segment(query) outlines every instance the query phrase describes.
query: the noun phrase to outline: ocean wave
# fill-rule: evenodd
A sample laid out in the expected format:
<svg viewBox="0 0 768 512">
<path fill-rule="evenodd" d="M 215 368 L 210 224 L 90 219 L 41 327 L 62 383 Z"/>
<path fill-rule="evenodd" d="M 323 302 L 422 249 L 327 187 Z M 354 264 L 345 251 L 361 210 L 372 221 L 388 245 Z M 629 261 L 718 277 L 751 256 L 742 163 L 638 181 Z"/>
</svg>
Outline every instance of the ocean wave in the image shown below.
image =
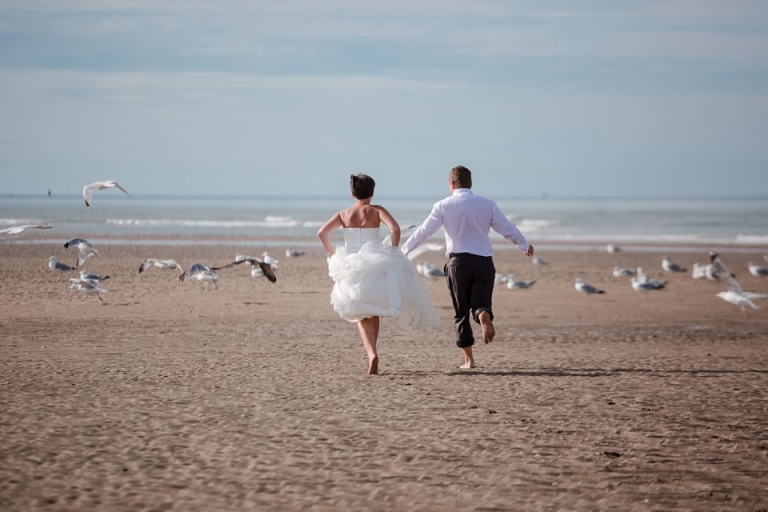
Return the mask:
<svg viewBox="0 0 768 512">
<path fill-rule="evenodd" d="M 768 245 L 768 236 L 738 235 L 734 237 L 724 236 L 709 236 L 694 234 L 640 235 L 610 234 L 592 234 L 588 233 L 570 234 L 554 234 L 538 233 L 533 240 L 552 242 L 577 243 L 632 244 L 640 245 L 655 244 L 684 245 L 702 245 L 706 244 L 721 245 L 745 245 L 749 244 L 756 245 L 764 244 Z"/>
<path fill-rule="evenodd" d="M 738 243 L 751 244 L 755 244 L 768 245 L 768 235 L 746 235 L 740 234 L 736 236 L 736 242 Z"/>
<path fill-rule="evenodd" d="M 530 219 L 522 218 L 518 220 L 513 221 L 522 232 L 535 232 L 545 228 L 563 225 L 561 221 L 554 219 Z"/>
<path fill-rule="evenodd" d="M 23 224 L 30 224 L 41 223 L 41 221 L 37 219 L 25 218 L 0 218 L 0 225 L 6 225 L 11 226 Z"/>
<path fill-rule="evenodd" d="M 242 228 L 278 228 L 297 227 L 302 226 L 302 223 L 290 217 L 267 216 L 264 221 L 211 220 L 158 219 L 106 219 L 106 224 L 118 226 L 144 227 L 166 227 L 170 226 L 187 227 Z"/>
</svg>

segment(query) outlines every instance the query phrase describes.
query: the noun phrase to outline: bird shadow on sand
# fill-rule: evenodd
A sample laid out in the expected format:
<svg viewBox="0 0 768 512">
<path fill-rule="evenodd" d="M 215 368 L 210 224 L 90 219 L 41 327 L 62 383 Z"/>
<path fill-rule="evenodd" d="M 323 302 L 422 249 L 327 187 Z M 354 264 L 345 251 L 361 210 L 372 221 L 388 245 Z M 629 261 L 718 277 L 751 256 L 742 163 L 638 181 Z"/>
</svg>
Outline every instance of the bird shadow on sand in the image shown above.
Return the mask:
<svg viewBox="0 0 768 512">
<path fill-rule="evenodd" d="M 459 370 L 448 372 L 447 376 L 460 376 L 464 377 L 483 376 L 524 377 L 608 377 L 623 374 L 645 374 L 649 376 L 666 377 L 673 375 L 685 375 L 703 377 L 716 377 L 721 375 L 740 374 L 768 374 L 768 370 L 756 370 L 752 369 L 734 370 L 707 369 L 675 370 L 638 368 L 586 368 L 582 369 L 562 368 L 550 368 L 535 370 L 513 370 L 507 371 L 485 370 L 477 369 Z"/>
</svg>

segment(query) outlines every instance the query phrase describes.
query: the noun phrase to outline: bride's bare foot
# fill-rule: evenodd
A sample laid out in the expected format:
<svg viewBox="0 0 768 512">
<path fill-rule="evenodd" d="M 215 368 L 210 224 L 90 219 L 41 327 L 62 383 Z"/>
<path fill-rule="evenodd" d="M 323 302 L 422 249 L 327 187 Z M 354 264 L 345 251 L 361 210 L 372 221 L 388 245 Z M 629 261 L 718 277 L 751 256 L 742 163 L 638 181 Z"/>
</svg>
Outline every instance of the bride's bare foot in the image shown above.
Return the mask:
<svg viewBox="0 0 768 512">
<path fill-rule="evenodd" d="M 478 316 L 481 326 L 483 334 L 483 339 L 486 344 L 491 343 L 495 336 L 495 329 L 492 322 L 490 314 L 486 311 L 482 311 Z"/>
<path fill-rule="evenodd" d="M 378 365 L 379 359 L 378 357 L 374 357 L 369 363 L 368 373 L 369 375 L 373 375 L 378 374 Z"/>
</svg>

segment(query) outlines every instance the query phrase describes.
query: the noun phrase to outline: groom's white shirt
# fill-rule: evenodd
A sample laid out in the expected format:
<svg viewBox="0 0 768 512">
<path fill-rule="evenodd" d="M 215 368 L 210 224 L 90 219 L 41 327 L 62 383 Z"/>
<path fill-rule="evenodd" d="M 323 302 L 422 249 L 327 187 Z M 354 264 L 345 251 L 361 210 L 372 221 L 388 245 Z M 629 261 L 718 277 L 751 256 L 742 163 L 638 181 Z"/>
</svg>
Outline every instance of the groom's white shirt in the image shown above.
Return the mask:
<svg viewBox="0 0 768 512">
<path fill-rule="evenodd" d="M 529 243 L 516 226 L 501 211 L 495 202 L 482 196 L 475 195 L 469 188 L 458 188 L 448 197 L 434 204 L 430 214 L 402 246 L 402 252 L 408 254 L 436 232 L 440 227 L 444 227 L 446 243 L 446 255 L 453 253 L 469 253 L 482 256 L 492 256 L 492 244 L 488 235 L 491 228 L 524 251 L 528 251 Z"/>
</svg>

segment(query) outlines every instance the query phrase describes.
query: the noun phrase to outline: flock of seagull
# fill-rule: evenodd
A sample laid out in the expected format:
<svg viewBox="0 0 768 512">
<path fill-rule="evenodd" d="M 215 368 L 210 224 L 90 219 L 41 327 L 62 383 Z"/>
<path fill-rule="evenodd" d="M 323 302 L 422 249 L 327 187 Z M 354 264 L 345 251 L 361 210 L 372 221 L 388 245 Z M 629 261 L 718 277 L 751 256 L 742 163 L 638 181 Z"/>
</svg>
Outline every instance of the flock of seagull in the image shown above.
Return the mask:
<svg viewBox="0 0 768 512">
<path fill-rule="evenodd" d="M 723 282 L 727 289 L 716 294 L 720 298 L 741 308 L 743 314 L 746 314 L 746 308 L 760 309 L 755 300 L 768 297 L 768 294 L 744 291 L 735 276 L 721 260 L 718 253 L 711 251 L 709 255 L 710 262 L 706 264 L 694 263 L 691 274 L 694 279 L 705 278 L 709 280 Z M 642 267 L 630 268 L 615 266 L 612 271 L 613 277 L 630 277 L 631 288 L 638 292 L 646 292 L 664 289 L 668 281 L 652 279 L 645 272 Z M 505 274 L 495 273 L 495 285 L 505 286 L 510 290 L 529 289 L 535 284 L 535 280 L 530 281 L 518 280 L 513 273 Z M 428 262 L 419 262 L 416 269 L 421 275 L 431 278 L 445 277 L 443 270 Z M 587 295 L 596 294 L 606 294 L 604 290 L 585 282 L 583 278 L 579 277 L 575 279 L 574 287 L 576 291 Z M 661 259 L 661 269 L 668 273 L 684 273 L 689 271 L 665 255 Z M 756 277 L 768 277 L 768 268 L 749 261 L 748 266 L 749 273 Z M 532 259 L 534 265 L 545 266 L 550 264 L 535 255 Z M 614 254 L 621 251 L 621 247 L 610 244 L 606 249 L 608 253 Z M 763 257 L 768 262 L 768 253 Z"/>
<path fill-rule="evenodd" d="M 237 253 L 233 262 L 217 267 L 209 267 L 200 263 L 193 263 L 186 269 L 173 259 L 146 258 L 139 266 L 138 273 L 142 273 L 154 267 L 179 271 L 178 281 L 183 281 L 187 279 L 201 281 L 205 290 L 210 283 L 218 290 L 217 282 L 219 278 L 217 271 L 238 265 L 244 264 L 251 267 L 251 276 L 256 277 L 264 277 L 274 284 L 277 279 L 275 271 L 278 267 L 279 262 L 265 251 L 261 259 Z M 100 255 L 99 251 L 86 239 L 78 237 L 64 242 L 64 249 L 77 249 L 78 256 L 75 265 L 69 265 L 60 261 L 54 255 L 48 258 L 48 268 L 60 276 L 64 274 L 79 271 L 79 276 L 69 278 L 69 288 L 84 294 L 84 300 L 91 295 L 96 295 L 103 302 L 102 294 L 108 292 L 101 284 L 111 276 L 91 273 L 81 268 L 89 258 Z M 115 188 L 129 194 L 116 180 L 106 180 L 85 185 L 82 192 L 86 207 L 90 209 L 94 191 Z M 0 234 L 16 235 L 28 229 L 51 229 L 51 225 L 25 224 L 10 227 L 0 230 Z M 302 256 L 305 252 L 287 249 L 286 256 L 290 258 Z"/>
<path fill-rule="evenodd" d="M 742 313 L 746 315 L 746 308 L 759 309 L 759 307 L 754 301 L 758 299 L 767 298 L 768 294 L 745 291 L 732 273 L 721 259 L 717 252 L 709 251 L 709 264 L 694 263 L 691 272 L 692 278 L 697 279 L 705 278 L 712 281 L 723 282 L 727 289 L 716 294 L 720 298 L 741 308 Z M 640 292 L 646 292 L 665 288 L 667 281 L 662 281 L 651 279 L 640 266 L 635 269 L 618 267 L 613 268 L 612 273 L 614 277 L 631 277 L 630 283 L 634 290 Z M 669 273 L 685 273 L 689 270 L 672 261 L 666 254 L 661 261 L 662 270 Z M 588 284 L 581 278 L 577 278 L 574 285 L 577 291 L 587 294 L 601 294 L 605 291 Z M 748 266 L 749 273 L 756 277 L 768 277 L 768 268 L 749 261 Z M 608 253 L 615 253 L 619 250 L 616 246 L 608 246 Z M 763 257 L 768 262 L 768 253 Z"/>
<path fill-rule="evenodd" d="M 265 251 L 260 259 L 243 254 L 237 254 L 232 262 L 221 266 L 211 267 L 198 263 L 193 263 L 185 270 L 176 260 L 148 258 L 141 263 L 137 272 L 142 273 L 154 267 L 179 271 L 178 281 L 195 280 L 203 283 L 203 291 L 210 285 L 217 289 L 218 271 L 243 264 L 251 267 L 251 277 L 264 277 L 273 283 L 277 280 L 275 271 L 280 263 Z M 79 271 L 79 277 L 69 278 L 70 288 L 85 295 L 84 300 L 93 293 L 103 302 L 101 294 L 109 291 L 101 286 L 110 276 L 93 274 L 81 268 L 89 258 L 100 255 L 98 251 L 87 239 L 77 237 L 64 242 L 65 249 L 76 248 L 79 256 L 73 267 L 60 261 L 54 255 L 48 258 L 48 267 L 57 274 Z M 760 309 L 755 300 L 768 297 L 767 294 L 744 291 L 735 276 L 721 260 L 718 253 L 710 251 L 708 264 L 694 263 L 691 272 L 692 278 L 723 282 L 727 288 L 716 295 L 722 299 L 741 308 L 742 313 L 746 314 L 746 308 Z M 612 271 L 613 277 L 630 277 L 630 284 L 635 291 L 645 292 L 666 288 L 667 281 L 653 280 L 639 267 L 634 269 L 615 266 Z M 104 180 L 83 186 L 83 196 L 87 209 L 91 206 L 94 191 L 115 188 L 129 194 L 116 180 Z M 537 282 L 518 280 L 512 273 L 505 275 L 496 273 L 495 284 L 514 290 L 531 288 Z M 432 279 L 446 277 L 442 269 L 428 262 L 420 261 L 415 265 L 419 274 Z M 16 235 L 28 229 L 51 229 L 50 225 L 26 224 L 1 229 L 0 234 Z M 579 276 L 574 283 L 575 290 L 588 295 L 607 293 L 601 289 L 587 283 Z M 444 245 L 425 243 L 407 255 L 412 260 L 426 252 L 443 250 Z M 662 270 L 669 273 L 689 272 L 665 255 L 661 261 Z M 751 275 L 758 277 L 768 277 L 768 268 L 749 261 L 748 268 Z M 287 249 L 286 258 L 301 257 L 305 252 Z M 538 256 L 532 258 L 533 265 L 544 266 L 549 264 Z M 619 252 L 621 248 L 610 243 L 605 249 L 611 254 Z M 388 237 L 381 241 L 385 244 L 392 242 Z M 416 226 L 408 226 L 403 231 L 413 230 Z M 768 262 L 768 253 L 763 257 Z"/>
</svg>

